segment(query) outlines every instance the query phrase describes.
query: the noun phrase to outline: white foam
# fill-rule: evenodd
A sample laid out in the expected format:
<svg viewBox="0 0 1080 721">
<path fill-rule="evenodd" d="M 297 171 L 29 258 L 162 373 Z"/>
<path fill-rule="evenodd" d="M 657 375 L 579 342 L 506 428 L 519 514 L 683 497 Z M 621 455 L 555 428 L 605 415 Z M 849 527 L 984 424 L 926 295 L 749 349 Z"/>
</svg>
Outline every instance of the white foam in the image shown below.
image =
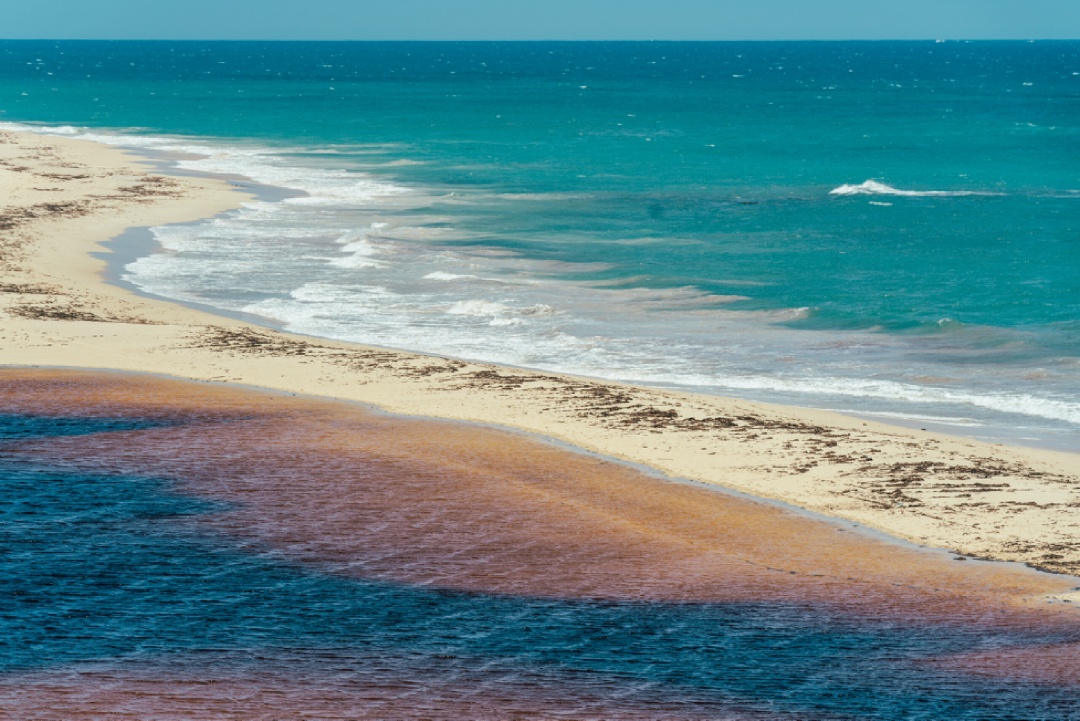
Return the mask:
<svg viewBox="0 0 1080 721">
<path fill-rule="evenodd" d="M 839 408 L 822 409 L 840 414 L 887 418 L 906 421 L 952 425 L 964 427 L 982 427 L 986 424 L 974 419 L 963 417 L 939 416 L 899 412 L 877 411 L 859 410 Z"/>
<path fill-rule="evenodd" d="M 343 234 L 339 235 L 334 241 L 338 244 L 347 247 L 358 241 L 366 241 L 368 237 L 369 228 L 363 229 L 352 229 Z"/>
<path fill-rule="evenodd" d="M 452 281 L 462 279 L 474 279 L 478 276 L 463 274 L 457 274 L 440 271 L 436 271 L 424 275 L 423 278 L 427 280 Z"/>
<path fill-rule="evenodd" d="M 829 194 L 841 196 L 868 195 L 886 195 L 908 197 L 953 197 L 976 196 L 999 196 L 1004 194 L 995 192 L 975 191 L 914 190 L 902 190 L 874 180 L 868 180 L 860 184 L 845 184 L 831 190 Z"/>
<path fill-rule="evenodd" d="M 1073 402 L 1019 393 L 976 393 L 919 386 L 892 381 L 849 378 L 786 378 L 755 376 L 723 378 L 718 385 L 731 388 L 794 392 L 802 394 L 855 397 L 907 402 L 939 404 L 946 403 L 978 407 L 1005 413 L 1026 415 L 1080 424 L 1080 404 Z"/>
<path fill-rule="evenodd" d="M 373 256 L 380 253 L 381 249 L 365 236 L 359 235 L 356 239 L 349 242 L 342 247 L 343 251 L 348 252 L 358 256 Z"/>
<path fill-rule="evenodd" d="M 489 326 L 496 327 L 520 326 L 526 324 L 523 319 L 515 317 L 504 317 L 498 316 L 491 319 L 488 323 Z"/>
<path fill-rule="evenodd" d="M 134 135 L 96 131 L 66 126 L 47 127 L 5 122 L 0 124 L 0 129 L 77 138 L 116 146 L 142 148 L 175 154 L 181 157 L 176 163 L 178 167 L 199 172 L 245 177 L 261 184 L 304 192 L 305 197 L 289 198 L 284 202 L 298 205 L 319 206 L 346 204 L 370 204 L 389 197 L 408 194 L 410 189 L 361 174 L 335 169 L 297 165 L 282 157 L 282 153 L 308 151 L 301 148 L 272 148 L 256 145 L 212 144 L 205 141 L 170 136 Z"/>
<path fill-rule="evenodd" d="M 495 327 L 520 326 L 526 324 L 525 318 L 534 317 L 541 317 L 554 315 L 555 311 L 551 306 L 544 304 L 538 304 L 526 307 L 512 307 L 498 302 L 473 299 L 455 302 L 445 311 L 447 315 L 462 316 L 488 319 L 487 325 Z"/>
<path fill-rule="evenodd" d="M 500 303 L 480 300 L 463 300 L 452 304 L 445 312 L 451 315 L 476 316 L 496 316 L 510 311 L 510 308 Z"/>
<path fill-rule="evenodd" d="M 910 341 L 886 334 L 791 331 L 775 324 L 807 317 L 811 308 L 741 311 L 719 307 L 743 296 L 715 296 L 694 287 L 650 289 L 646 278 L 619 280 L 634 287 L 605 287 L 605 282 L 549 280 L 607 266 L 531 259 L 514 252 L 471 244 L 457 248 L 439 242 L 460 233 L 447 218 L 392 215 L 394 208 L 416 208 L 398 201 L 419 192 L 356 173 L 296 166 L 274 149 L 165 138 L 94 134 L 65 126 L 46 133 L 185 154 L 183 167 L 242 175 L 310 194 L 276 203 L 255 201 L 234 212 L 208 221 L 152 229 L 166 252 L 130 263 L 128 278 L 150 293 L 263 315 L 302 333 L 649 384 L 689 387 L 720 393 L 745 390 L 749 396 L 786 402 L 855 406 L 860 410 L 914 420 L 978 424 L 1000 412 L 1080 424 L 1080 406 L 1065 392 L 1015 393 L 998 380 L 947 388 L 896 381 L 896 352 L 904 352 Z M 876 180 L 834 189 L 833 195 L 908 196 L 993 195 L 968 191 L 901 191 Z M 46 132 L 39 128 L 0 123 L 0 128 Z M 377 218 L 394 218 L 392 227 Z"/>
<path fill-rule="evenodd" d="M 340 268 L 351 269 L 376 268 L 384 267 L 384 264 L 377 260 L 372 259 L 362 252 L 357 254 L 334 259 L 330 260 L 330 265 Z"/>
<path fill-rule="evenodd" d="M 340 286 L 335 284 L 319 282 L 310 282 L 290 292 L 290 297 L 294 300 L 305 303 L 320 304 L 343 304 L 347 306 L 356 302 L 359 297 L 376 298 L 393 298 L 396 294 L 383 286 Z"/>
<path fill-rule="evenodd" d="M 341 246 L 341 250 L 349 255 L 331 260 L 330 264 L 336 267 L 356 269 L 384 267 L 384 263 L 374 258 L 386 250 L 385 246 L 375 242 L 368 236 L 371 231 L 387 227 L 386 223 L 371 223 L 367 228 L 352 230 L 338 237 L 335 242 Z"/>
</svg>

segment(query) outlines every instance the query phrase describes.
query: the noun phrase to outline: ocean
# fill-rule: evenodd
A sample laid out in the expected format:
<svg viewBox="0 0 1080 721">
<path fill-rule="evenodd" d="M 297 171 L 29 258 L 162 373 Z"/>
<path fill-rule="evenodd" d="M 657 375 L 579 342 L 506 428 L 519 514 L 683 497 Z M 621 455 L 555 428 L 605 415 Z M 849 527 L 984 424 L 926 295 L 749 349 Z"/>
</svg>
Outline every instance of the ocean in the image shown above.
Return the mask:
<svg viewBox="0 0 1080 721">
<path fill-rule="evenodd" d="M 985 439 L 1075 450 L 1080 409 L 1080 42 L 542 43 L 3 42 L 0 46 L 0 127 L 95 139 L 140 150 L 183 172 L 216 173 L 257 185 L 261 199 L 205 222 L 154 228 L 155 242 L 117 278 L 147 293 L 257 317 L 269 325 L 311 335 L 693 391 L 835 410 Z"/>
</svg>

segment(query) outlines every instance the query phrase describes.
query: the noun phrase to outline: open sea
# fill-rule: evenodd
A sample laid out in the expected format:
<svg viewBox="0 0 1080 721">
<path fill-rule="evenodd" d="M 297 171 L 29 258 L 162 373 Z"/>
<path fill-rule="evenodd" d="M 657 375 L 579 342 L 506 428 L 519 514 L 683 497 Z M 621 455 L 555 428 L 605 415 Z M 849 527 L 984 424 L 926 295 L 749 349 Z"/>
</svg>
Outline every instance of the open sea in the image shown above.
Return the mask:
<svg viewBox="0 0 1080 721">
<path fill-rule="evenodd" d="M 152 229 L 158 245 L 122 270 L 122 279 L 147 293 L 261 317 L 265 323 L 305 334 L 674 388 L 844 411 L 976 437 L 1075 449 L 1080 410 L 1080 42 L 548 43 L 59 42 L 5 41 L 0 43 L 0 126 L 95 139 L 144 150 L 184 171 L 223 174 L 263 185 L 259 201 L 206 222 Z"/>
</svg>

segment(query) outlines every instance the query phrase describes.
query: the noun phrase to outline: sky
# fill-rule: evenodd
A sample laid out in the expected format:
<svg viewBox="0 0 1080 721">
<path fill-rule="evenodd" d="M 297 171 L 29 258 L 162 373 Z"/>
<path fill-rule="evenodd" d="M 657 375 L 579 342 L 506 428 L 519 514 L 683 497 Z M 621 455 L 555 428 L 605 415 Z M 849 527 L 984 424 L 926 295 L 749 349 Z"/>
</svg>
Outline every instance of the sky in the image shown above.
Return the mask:
<svg viewBox="0 0 1080 721">
<path fill-rule="evenodd" d="M 1080 0 L 50 0 L 43 2 L 0 0 L 0 39 L 168 39 L 361 40 L 650 40 L 934 39 L 1080 39 Z"/>
</svg>

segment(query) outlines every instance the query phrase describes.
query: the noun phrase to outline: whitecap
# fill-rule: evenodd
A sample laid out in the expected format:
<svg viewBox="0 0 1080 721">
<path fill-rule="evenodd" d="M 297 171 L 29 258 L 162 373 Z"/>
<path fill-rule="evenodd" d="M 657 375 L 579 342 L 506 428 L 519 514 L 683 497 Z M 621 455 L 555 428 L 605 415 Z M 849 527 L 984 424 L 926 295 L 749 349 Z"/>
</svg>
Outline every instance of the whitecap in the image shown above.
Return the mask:
<svg viewBox="0 0 1080 721">
<path fill-rule="evenodd" d="M 956 191 L 934 190 L 905 190 L 896 188 L 875 180 L 868 180 L 860 184 L 845 184 L 831 190 L 829 194 L 840 196 L 869 195 L 887 195 L 907 197 L 954 197 L 977 196 L 999 196 L 1003 193 L 984 191 Z"/>
<path fill-rule="evenodd" d="M 385 263 L 373 257 L 387 252 L 387 244 L 373 241 L 369 233 L 388 227 L 386 222 L 373 222 L 367 228 L 351 230 L 334 239 L 336 243 L 342 246 L 340 250 L 350 255 L 330 260 L 330 265 L 337 267 L 351 269 L 384 267 Z"/>
</svg>

